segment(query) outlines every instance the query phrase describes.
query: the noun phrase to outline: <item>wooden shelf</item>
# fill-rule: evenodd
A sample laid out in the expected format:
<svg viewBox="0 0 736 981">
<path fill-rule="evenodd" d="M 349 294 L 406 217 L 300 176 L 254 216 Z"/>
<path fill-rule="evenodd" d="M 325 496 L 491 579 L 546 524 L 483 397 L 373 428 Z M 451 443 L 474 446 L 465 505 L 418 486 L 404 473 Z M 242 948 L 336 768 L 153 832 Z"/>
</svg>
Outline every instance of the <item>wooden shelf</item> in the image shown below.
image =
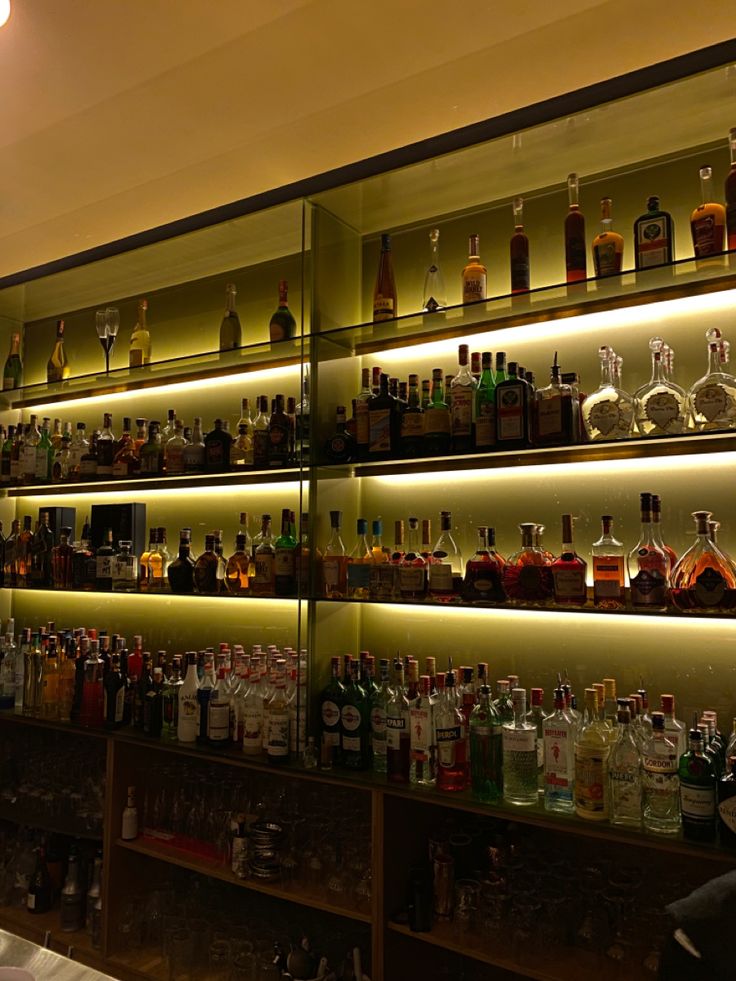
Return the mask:
<svg viewBox="0 0 736 981">
<path fill-rule="evenodd" d="M 22 726 L 29 726 L 37 728 L 51 729 L 76 735 L 104 739 L 110 734 L 107 730 L 86 728 L 69 722 L 63 722 L 59 720 L 43 719 L 16 713 L 12 710 L 0 710 L 0 722 Z"/>
<path fill-rule="evenodd" d="M 453 923 L 436 921 L 429 932 L 416 933 L 404 924 L 389 922 L 386 927 L 393 933 L 425 943 L 513 972 L 518 976 L 543 981 L 568 981 L 573 978 L 596 978 L 600 981 L 612 981 L 620 976 L 615 971 L 615 966 L 602 965 L 597 956 L 583 949 L 565 947 L 545 948 L 543 952 L 527 951 L 529 963 L 519 963 L 507 954 L 511 944 L 508 934 L 496 936 L 495 940 L 461 933 Z"/>
<path fill-rule="evenodd" d="M 144 838 L 139 838 L 133 841 L 116 840 L 116 846 L 156 860 L 168 863 L 255 892 L 368 924 L 372 922 L 371 915 L 353 907 L 341 906 L 324 900 L 324 892 L 311 892 L 300 884 L 292 885 L 275 882 L 260 882 L 255 879 L 242 880 L 235 876 L 227 866 L 219 865 L 163 842 Z"/>
<path fill-rule="evenodd" d="M 211 474 L 202 474 L 165 477 L 140 477 L 61 484 L 37 484 L 6 488 L 9 497 L 30 497 L 96 495 L 102 493 L 114 493 L 127 492 L 146 493 L 164 490 L 229 487 L 280 483 L 299 480 L 301 472 L 299 466 L 284 468 L 274 468 L 270 470 L 253 470 Z"/>
</svg>

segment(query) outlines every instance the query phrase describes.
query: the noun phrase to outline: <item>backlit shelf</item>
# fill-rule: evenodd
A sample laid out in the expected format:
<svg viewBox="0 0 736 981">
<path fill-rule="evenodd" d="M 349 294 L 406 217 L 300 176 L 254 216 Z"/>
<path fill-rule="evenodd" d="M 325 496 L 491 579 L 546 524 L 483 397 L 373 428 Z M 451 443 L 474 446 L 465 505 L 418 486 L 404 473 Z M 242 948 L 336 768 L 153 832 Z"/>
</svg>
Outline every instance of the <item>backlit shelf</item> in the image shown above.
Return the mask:
<svg viewBox="0 0 736 981">
<path fill-rule="evenodd" d="M 233 607 L 239 603 L 242 609 L 262 603 L 271 604 L 292 604 L 297 605 L 300 601 L 298 597 L 262 596 L 237 596 L 226 593 L 217 594 L 175 593 L 168 591 L 116 591 L 93 589 L 84 590 L 74 589 L 58 589 L 34 586 L 5 586 L 0 589 L 9 589 L 18 594 L 31 593 L 55 598 L 62 597 L 72 597 L 76 599 L 87 596 L 93 598 L 105 597 L 122 602 L 146 598 L 152 602 L 168 600 L 185 606 L 193 601 L 197 604 L 210 603 L 224 604 Z"/>
</svg>

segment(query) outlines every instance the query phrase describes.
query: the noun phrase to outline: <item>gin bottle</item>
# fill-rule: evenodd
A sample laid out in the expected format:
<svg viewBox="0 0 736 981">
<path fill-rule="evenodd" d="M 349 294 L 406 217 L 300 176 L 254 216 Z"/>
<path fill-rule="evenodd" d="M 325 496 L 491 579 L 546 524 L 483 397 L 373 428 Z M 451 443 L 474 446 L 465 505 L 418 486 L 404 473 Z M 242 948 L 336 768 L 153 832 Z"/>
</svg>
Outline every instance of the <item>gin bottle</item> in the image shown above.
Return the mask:
<svg viewBox="0 0 736 981">
<path fill-rule="evenodd" d="M 649 345 L 652 355 L 652 374 L 649 382 L 634 392 L 634 413 L 637 431 L 643 436 L 659 436 L 679 434 L 687 429 L 688 413 L 687 396 L 685 391 L 668 379 L 665 370 L 663 347 L 664 343 L 660 337 L 650 339 Z"/>
<path fill-rule="evenodd" d="M 448 306 L 443 275 L 439 264 L 438 243 L 440 232 L 435 228 L 429 232 L 430 246 L 430 263 L 425 274 L 424 289 L 423 310 L 427 312 L 435 312 Z"/>
<path fill-rule="evenodd" d="M 526 720 L 526 691 L 522 688 L 514 688 L 511 693 L 514 712 L 514 720 L 504 725 L 502 734 L 503 756 L 503 796 L 506 801 L 519 805 L 530 805 L 538 802 L 537 727 Z"/>
<path fill-rule="evenodd" d="M 387 768 L 387 719 L 388 707 L 393 694 L 389 682 L 389 659 L 380 659 L 380 686 L 373 689 L 370 707 L 371 741 L 372 747 L 373 769 L 378 772 L 385 773 Z"/>
<path fill-rule="evenodd" d="M 643 822 L 645 830 L 660 834 L 677 835 L 681 829 L 677 745 L 666 735 L 664 714 L 660 712 L 651 712 L 652 732 L 650 737 L 645 741 L 642 756 L 643 802 Z"/>
<path fill-rule="evenodd" d="M 577 730 L 577 723 L 566 707 L 565 691 L 559 686 L 555 691 L 554 711 L 544 720 L 543 728 L 544 780 L 544 809 L 553 812 L 571 813 L 574 809 L 575 756 L 574 747 Z"/>
<path fill-rule="evenodd" d="M 575 810 L 578 816 L 587 820 L 603 821 L 608 819 L 610 809 L 608 772 L 611 749 L 611 743 L 608 726 L 599 717 L 596 692 L 594 688 L 585 688 L 585 705 L 586 715 L 589 721 L 577 739 L 575 749 Z"/>
<path fill-rule="evenodd" d="M 618 699 L 618 732 L 616 741 L 611 752 L 609 768 L 609 786 L 611 813 L 611 823 L 618 826 L 640 827 L 642 819 L 642 797 L 641 756 L 631 722 L 631 714 L 627 699 Z"/>
<path fill-rule="evenodd" d="M 502 721 L 492 701 L 490 687 L 484 683 L 479 688 L 477 703 L 470 714 L 469 727 L 471 778 L 472 795 L 479 800 L 488 803 L 493 803 L 500 800 L 503 794 L 503 766 Z"/>
<path fill-rule="evenodd" d="M 615 353 L 609 346 L 601 346 L 598 351 L 601 364 L 601 380 L 598 388 L 583 401 L 582 408 L 583 420 L 588 439 L 594 441 L 624 439 L 630 437 L 634 411 L 634 403 L 632 397 L 617 386 L 614 380 L 614 371 Z"/>
<path fill-rule="evenodd" d="M 680 759 L 678 772 L 680 787 L 680 800 L 683 835 L 687 840 L 702 842 L 711 842 L 715 840 L 717 827 L 716 794 L 716 773 L 712 762 L 704 752 L 702 734 L 697 725 L 697 714 L 695 714 L 692 728 L 689 733 L 689 749 Z"/>
<path fill-rule="evenodd" d="M 428 675 L 421 675 L 419 694 L 410 703 L 409 710 L 411 757 L 411 782 L 427 786 L 435 786 L 434 769 L 434 710 L 430 697 L 430 679 Z"/>
<path fill-rule="evenodd" d="M 396 660 L 394 668 L 395 672 L 393 692 L 386 708 L 386 769 L 389 782 L 408 784 L 410 780 L 410 743 L 409 708 L 404 686 L 404 671 L 402 661 Z"/>
</svg>

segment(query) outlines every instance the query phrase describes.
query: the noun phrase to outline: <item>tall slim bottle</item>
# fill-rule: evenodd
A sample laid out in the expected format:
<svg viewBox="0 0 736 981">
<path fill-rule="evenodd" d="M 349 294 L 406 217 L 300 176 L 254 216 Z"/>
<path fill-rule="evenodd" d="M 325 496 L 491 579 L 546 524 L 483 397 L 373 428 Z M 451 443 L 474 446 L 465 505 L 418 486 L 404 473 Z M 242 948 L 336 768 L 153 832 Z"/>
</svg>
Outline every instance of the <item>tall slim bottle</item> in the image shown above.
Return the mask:
<svg viewBox="0 0 736 981">
<path fill-rule="evenodd" d="M 446 307 L 447 301 L 443 275 L 439 263 L 438 242 L 440 233 L 438 228 L 434 228 L 429 232 L 430 244 L 430 262 L 425 275 L 422 309 L 427 312 L 435 312 Z"/>
<path fill-rule="evenodd" d="M 726 211 L 723 205 L 715 201 L 712 183 L 712 168 L 706 165 L 701 167 L 699 171 L 701 190 L 701 204 L 694 209 L 690 217 L 691 232 L 695 258 L 700 259 L 722 252 L 725 244 Z"/>
<path fill-rule="evenodd" d="M 62 381 L 69 378 L 71 372 L 64 346 L 64 321 L 60 319 L 56 324 L 56 340 L 50 357 L 47 363 L 47 380 L 49 384 Z"/>
<path fill-rule="evenodd" d="M 190 650 L 187 654 L 187 663 L 186 672 L 183 683 L 178 690 L 178 714 L 176 734 L 178 742 L 191 743 L 196 741 L 199 731 L 199 705 L 197 695 L 199 687 L 197 669 L 197 657 L 196 652 Z"/>
<path fill-rule="evenodd" d="M 570 173 L 567 179 L 569 206 L 564 225 L 566 274 L 566 283 L 571 284 L 578 283 L 586 279 L 587 275 L 585 220 L 579 206 L 579 182 L 577 173 Z"/>
<path fill-rule="evenodd" d="M 726 219 L 727 225 L 727 249 L 736 251 L 736 128 L 732 128 L 729 133 L 730 165 L 730 169 L 725 182 Z"/>
<path fill-rule="evenodd" d="M 469 720 L 470 763 L 472 792 L 474 797 L 486 803 L 492 803 L 500 800 L 503 794 L 503 767 L 502 722 L 492 700 L 490 687 L 485 683 L 480 686 L 478 693 L 478 702 L 471 710 Z"/>
<path fill-rule="evenodd" d="M 137 319 L 132 331 L 129 349 L 129 367 L 138 367 L 149 364 L 151 360 L 151 341 L 150 332 L 146 321 L 147 303 L 146 298 L 141 298 L 138 303 Z"/>
<path fill-rule="evenodd" d="M 373 322 L 379 322 L 393 319 L 398 316 L 398 300 L 392 260 L 391 243 L 391 235 L 382 233 L 378 271 L 373 296 Z"/>
<path fill-rule="evenodd" d="M 510 241 L 510 271 L 511 293 L 516 294 L 528 292 L 530 288 L 530 274 L 529 241 L 524 229 L 523 214 L 523 198 L 518 197 L 513 199 L 514 232 Z"/>
<path fill-rule="evenodd" d="M 220 326 L 219 341 L 219 351 L 225 351 L 239 348 L 242 344 L 242 329 L 238 314 L 235 308 L 235 298 L 237 291 L 234 284 L 228 284 L 226 288 L 226 309 Z"/>
</svg>

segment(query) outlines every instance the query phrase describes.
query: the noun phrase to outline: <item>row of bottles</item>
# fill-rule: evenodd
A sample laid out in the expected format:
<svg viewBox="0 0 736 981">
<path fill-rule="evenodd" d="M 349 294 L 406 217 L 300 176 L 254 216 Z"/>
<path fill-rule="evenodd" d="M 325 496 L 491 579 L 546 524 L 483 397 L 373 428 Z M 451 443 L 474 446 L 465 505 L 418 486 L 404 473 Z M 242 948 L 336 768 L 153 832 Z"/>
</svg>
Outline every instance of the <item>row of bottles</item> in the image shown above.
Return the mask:
<svg viewBox="0 0 736 981">
<path fill-rule="evenodd" d="M 652 366 L 650 380 L 630 395 L 622 386 L 623 359 L 608 345 L 600 346 L 601 383 L 589 396 L 581 390 L 578 374 L 562 372 L 555 353 L 548 386 L 536 387 L 534 373 L 514 361 L 507 364 L 505 352 L 496 352 L 495 369 L 491 352 L 469 352 L 468 345 L 460 344 L 458 373 L 446 376 L 440 367 L 433 369 L 431 381 L 410 373 L 407 383 L 384 374 L 379 367 L 362 369 L 362 386 L 353 403 L 353 417 L 348 421 L 344 407 L 338 407 L 336 431 L 324 444 L 324 456 L 328 462 L 339 463 L 522 449 L 631 438 L 680 435 L 684 433 L 722 431 L 736 428 L 736 378 L 726 370 L 730 346 L 717 327 L 707 330 L 707 372 L 686 391 L 674 381 L 674 351 L 660 336 L 649 340 Z"/>
<path fill-rule="evenodd" d="M 721 843 L 736 847 L 736 719 L 730 740 L 718 731 L 716 712 L 704 711 L 689 730 L 676 716 L 674 695 L 661 695 L 661 711 L 650 711 L 645 688 L 624 698 L 617 697 L 616 679 L 608 678 L 585 689 L 584 711 L 580 712 L 569 682 L 557 681 L 552 711 L 544 711 L 544 690 L 532 687 L 529 702 L 517 676 L 498 680 L 494 699 L 485 662 L 470 668 L 437 672 L 435 657 L 426 658 L 425 674 L 420 675 L 417 658 L 396 659 L 392 678 L 389 659 L 380 660 L 380 678 L 374 679 L 374 657 L 363 651 L 359 659 L 332 657 L 332 679 L 321 695 L 320 763 L 323 769 L 376 770 L 393 783 L 414 783 L 450 793 L 470 790 L 474 798 L 489 804 L 504 801 L 516 805 L 542 805 L 548 811 L 669 835 L 682 834 L 691 841 L 714 841 L 720 832 Z"/>
<path fill-rule="evenodd" d="M 724 614 L 736 609 L 736 564 L 717 541 L 719 524 L 708 511 L 693 512 L 697 540 L 680 558 L 662 538 L 660 497 L 645 491 L 640 495 L 641 531 L 634 548 L 627 548 L 613 536 L 613 515 L 601 516 L 601 535 L 591 546 L 591 569 L 575 548 L 572 514 L 562 515 L 561 551 L 555 556 L 542 544 L 543 525 L 535 522 L 520 523 L 521 548 L 506 558 L 495 547 L 495 528 L 486 525 L 477 527 L 478 545 L 469 560 L 463 561 L 450 511 L 440 511 L 440 533 L 433 545 L 430 519 L 409 518 L 406 542 L 404 519 L 396 520 L 393 548 L 383 544 L 381 520 L 374 521 L 372 542 L 368 541 L 368 520 L 358 518 L 355 544 L 349 553 L 341 537 L 341 511 L 331 511 L 332 534 L 321 556 L 314 556 L 322 575 L 323 595 L 329 599 L 443 603 L 488 606 L 508 603 L 526 607 L 584 608 L 590 601 L 600 610 L 662 611 L 671 606 L 682 612 Z"/>
<path fill-rule="evenodd" d="M 216 748 L 240 747 L 249 755 L 265 754 L 275 765 L 301 759 L 306 748 L 307 676 L 307 652 L 255 645 L 247 655 L 241 646 L 222 643 L 218 647 L 169 658 L 164 650 L 155 655 L 143 650 L 142 635 L 136 635 L 130 648 L 124 636 L 86 628 L 56 630 L 54 622 L 38 629 L 24 628 L 15 646 L 12 620 L 0 649 L 0 708 L 35 718 L 76 723 L 85 727 L 114 729 L 129 726 L 151 737 L 186 743 L 198 742 Z"/>
<path fill-rule="evenodd" d="M 9 425 L 7 431 L 0 427 L 0 485 L 9 486 L 70 483 L 136 477 L 182 476 L 187 474 L 222 473 L 294 466 L 309 449 L 309 403 L 305 385 L 305 396 L 299 404 L 295 398 L 278 394 L 271 401 L 264 394 L 256 398 L 257 412 L 252 416 L 248 397 L 241 400 L 241 415 L 236 425 L 237 435 L 231 434 L 229 420 L 216 419 L 210 431 L 203 430 L 202 417 L 195 417 L 191 428 L 185 426 L 174 409 L 168 410 L 168 420 L 162 428 L 160 421 L 137 418 L 133 429 L 131 418 L 125 416 L 120 437 L 113 432 L 113 414 L 104 413 L 102 428 L 91 433 L 88 440 L 85 422 L 77 422 L 73 432 L 71 422 L 55 419 L 51 429 L 51 419 L 31 415 L 28 424 Z"/>
<path fill-rule="evenodd" d="M 151 329 L 147 320 L 148 300 L 142 297 L 138 302 L 136 322 L 131 331 L 128 361 L 130 369 L 149 365 L 152 361 L 152 348 Z M 226 351 L 243 347 L 243 330 L 235 302 L 237 292 L 235 284 L 228 284 L 226 288 L 226 306 L 219 330 L 219 351 Z M 274 343 L 294 338 L 297 333 L 296 321 L 288 305 L 288 283 L 282 279 L 279 283 L 279 304 L 270 320 L 268 329 L 270 342 Z M 69 360 L 65 345 L 65 320 L 59 319 L 56 323 L 56 336 L 53 348 L 47 364 L 47 380 L 49 384 L 68 380 L 72 375 L 72 365 Z M 120 327 L 119 310 L 113 306 L 96 311 L 95 318 L 96 333 L 105 354 L 107 371 L 109 372 L 109 361 Z M 3 377 L 3 390 L 20 389 L 24 383 L 20 332 L 12 333 L 9 353 L 5 363 Z"/>
<path fill-rule="evenodd" d="M 690 229 L 695 260 L 704 260 L 736 248 L 736 128 L 730 131 L 731 168 L 725 182 L 726 207 L 715 200 L 712 168 L 707 165 L 700 167 L 701 202 L 690 214 Z M 634 269 L 642 270 L 673 264 L 675 257 L 675 230 L 672 215 L 660 208 L 660 197 L 653 195 L 647 199 L 647 210 L 635 220 L 633 228 Z M 581 283 L 588 278 L 586 222 L 579 205 L 579 177 L 573 172 L 567 179 L 569 207 L 564 223 L 565 281 L 569 284 Z M 620 274 L 625 268 L 625 237 L 613 229 L 612 199 L 605 196 L 601 201 L 601 229 L 591 242 L 594 276 L 598 278 Z M 529 239 L 525 229 L 522 196 L 512 200 L 513 230 L 509 243 L 509 293 L 515 295 L 528 293 L 532 287 Z M 381 237 L 381 249 L 373 297 L 373 322 L 379 322 L 399 317 L 398 294 L 392 259 L 391 236 L 384 233 Z M 431 313 L 448 307 L 448 296 L 439 257 L 439 228 L 429 231 L 430 257 L 424 281 L 422 310 Z M 481 262 L 479 234 L 469 236 L 468 260 L 461 274 L 462 304 L 475 303 L 488 299 L 486 266 Z"/>
</svg>

